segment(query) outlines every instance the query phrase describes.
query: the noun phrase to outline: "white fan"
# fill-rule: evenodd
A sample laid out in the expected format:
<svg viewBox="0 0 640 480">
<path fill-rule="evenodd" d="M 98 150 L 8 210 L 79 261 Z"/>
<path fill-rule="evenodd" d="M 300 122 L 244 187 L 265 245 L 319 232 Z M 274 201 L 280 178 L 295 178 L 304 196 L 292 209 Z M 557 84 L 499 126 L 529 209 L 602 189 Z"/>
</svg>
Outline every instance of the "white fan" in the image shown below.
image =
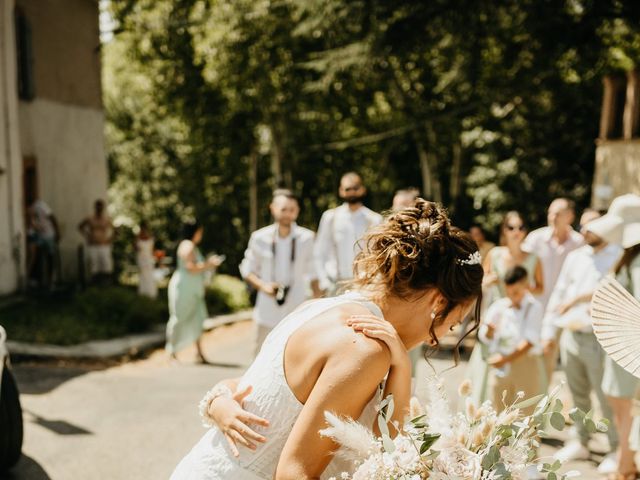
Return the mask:
<svg viewBox="0 0 640 480">
<path fill-rule="evenodd" d="M 598 340 L 607 354 L 623 368 L 634 376 L 640 378 L 640 304 L 614 277 L 606 277 L 601 283 L 594 294 L 591 305 L 594 332 Z"/>
</svg>

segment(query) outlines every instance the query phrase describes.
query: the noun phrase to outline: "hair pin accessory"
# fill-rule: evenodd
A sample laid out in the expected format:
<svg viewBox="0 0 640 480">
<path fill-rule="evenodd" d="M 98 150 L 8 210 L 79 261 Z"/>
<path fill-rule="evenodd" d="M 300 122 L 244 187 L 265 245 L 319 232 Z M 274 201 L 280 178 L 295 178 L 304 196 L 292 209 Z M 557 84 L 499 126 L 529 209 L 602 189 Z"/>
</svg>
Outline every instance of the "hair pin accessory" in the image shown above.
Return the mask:
<svg viewBox="0 0 640 480">
<path fill-rule="evenodd" d="M 474 253 L 470 254 L 469 255 L 466 259 L 458 259 L 457 262 L 460 265 L 477 265 L 481 264 L 482 260 L 479 251 L 475 251 Z"/>
</svg>

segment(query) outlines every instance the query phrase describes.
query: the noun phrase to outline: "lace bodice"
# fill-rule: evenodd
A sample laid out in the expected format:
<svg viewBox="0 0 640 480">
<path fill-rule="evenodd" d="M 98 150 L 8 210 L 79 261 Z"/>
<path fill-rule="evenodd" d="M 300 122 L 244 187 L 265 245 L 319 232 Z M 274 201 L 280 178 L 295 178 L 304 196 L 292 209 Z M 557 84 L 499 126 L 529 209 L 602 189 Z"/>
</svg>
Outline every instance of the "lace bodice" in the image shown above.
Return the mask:
<svg viewBox="0 0 640 480">
<path fill-rule="evenodd" d="M 207 479 L 252 480 L 273 478 L 280 454 L 303 406 L 297 399 L 286 382 L 283 363 L 284 350 L 289 337 L 305 322 L 338 305 L 346 303 L 360 303 L 376 315 L 382 316 L 380 309 L 374 304 L 359 294 L 350 292 L 341 296 L 312 302 L 304 305 L 284 319 L 267 337 L 259 354 L 242 378 L 239 385 L 240 390 L 250 384 L 253 388 L 252 393 L 245 398 L 244 409 L 270 420 L 270 426 L 266 428 L 255 426 L 255 430 L 267 437 L 269 442 L 259 445 L 256 451 L 250 451 L 241 447 L 239 459 L 233 457 L 222 434 L 215 428 L 208 431 L 202 439 L 179 465 L 171 479 Z M 352 468 L 337 456 L 327 468 L 321 478 L 325 479 Z M 375 397 L 366 406 L 359 420 L 365 425 L 372 425 L 376 414 L 375 407 L 381 397 Z"/>
</svg>

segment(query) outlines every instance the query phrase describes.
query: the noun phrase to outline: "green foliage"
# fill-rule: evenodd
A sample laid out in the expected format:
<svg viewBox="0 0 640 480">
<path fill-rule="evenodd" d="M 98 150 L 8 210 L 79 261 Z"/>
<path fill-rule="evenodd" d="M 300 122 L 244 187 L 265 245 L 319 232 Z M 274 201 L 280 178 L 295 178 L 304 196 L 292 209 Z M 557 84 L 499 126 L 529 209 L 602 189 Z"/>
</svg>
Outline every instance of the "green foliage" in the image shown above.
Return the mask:
<svg viewBox="0 0 640 480">
<path fill-rule="evenodd" d="M 175 244 L 182 219 L 197 217 L 206 227 L 203 249 L 224 252 L 229 257 L 223 268 L 234 272 L 249 235 L 250 158 L 257 158 L 258 225 L 268 223 L 269 190 L 280 185 L 291 187 L 303 198 L 300 223 L 315 229 L 322 210 L 336 204 L 336 187 L 340 174 L 353 168 L 361 172 L 369 189 L 369 204 L 376 210 L 388 209 L 394 189 L 414 185 L 420 187 L 427 198 L 444 201 L 462 227 L 475 220 L 494 230 L 506 210 L 520 209 L 534 226 L 544 223 L 544 208 L 555 195 L 570 195 L 583 207 L 589 203 L 603 74 L 636 68 L 640 52 L 640 3 L 614 0 L 591 2 L 580 0 L 541 1 L 403 0 L 283 0 L 275 2 L 259 0 L 112 0 L 109 6 L 120 27 L 114 39 L 103 47 L 107 139 L 112 180 L 110 196 L 120 222 L 132 225 L 146 218 L 162 245 L 171 250 Z"/>
<path fill-rule="evenodd" d="M 214 276 L 213 280 L 206 290 L 206 297 L 207 307 L 210 315 L 236 312 L 251 307 L 248 291 L 245 282 L 235 277 L 220 274 Z"/>
<path fill-rule="evenodd" d="M 30 302 L 15 305 L 1 312 L 2 322 L 12 340 L 63 345 L 69 345 L 92 340 L 107 339 L 124 335 L 149 331 L 152 326 L 166 322 L 168 317 L 166 300 L 154 300 L 137 295 L 135 289 L 116 286 L 111 287 L 94 287 L 75 295 L 71 298 L 43 299 L 37 302 Z"/>
</svg>

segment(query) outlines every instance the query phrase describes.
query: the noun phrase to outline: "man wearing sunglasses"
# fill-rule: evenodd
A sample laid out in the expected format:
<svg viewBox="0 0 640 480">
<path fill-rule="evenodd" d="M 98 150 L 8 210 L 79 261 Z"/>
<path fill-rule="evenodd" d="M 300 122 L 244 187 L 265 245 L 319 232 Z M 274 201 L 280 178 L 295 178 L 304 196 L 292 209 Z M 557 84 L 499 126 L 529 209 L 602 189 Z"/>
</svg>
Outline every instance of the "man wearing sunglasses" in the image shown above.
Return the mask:
<svg viewBox="0 0 640 480">
<path fill-rule="evenodd" d="M 358 242 L 369 228 L 378 224 L 382 221 L 382 216 L 366 207 L 363 202 L 367 192 L 360 175 L 354 172 L 347 172 L 340 179 L 339 196 L 345 202 L 338 207 L 324 212 L 319 223 L 315 247 L 315 254 L 316 268 L 321 288 L 326 295 L 333 295 L 343 282 L 350 280 L 353 276 L 353 262 L 356 254 L 362 249 Z"/>
</svg>

